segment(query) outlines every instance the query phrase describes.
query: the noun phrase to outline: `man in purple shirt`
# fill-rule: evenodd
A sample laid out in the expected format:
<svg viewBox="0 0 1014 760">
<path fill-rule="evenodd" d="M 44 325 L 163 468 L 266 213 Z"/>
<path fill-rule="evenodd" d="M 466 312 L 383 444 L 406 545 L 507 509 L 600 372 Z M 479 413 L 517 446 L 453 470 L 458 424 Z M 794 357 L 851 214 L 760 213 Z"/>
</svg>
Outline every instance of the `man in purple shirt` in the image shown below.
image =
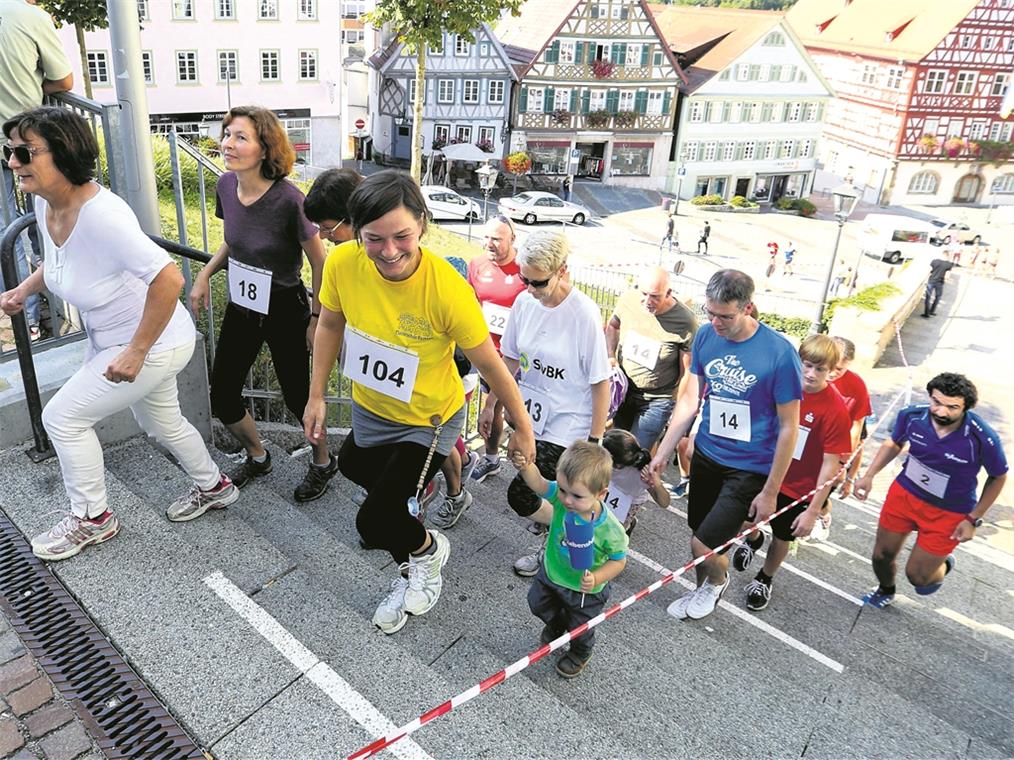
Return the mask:
<svg viewBox="0 0 1014 760">
<path fill-rule="evenodd" d="M 910 532 L 917 531 L 917 538 L 906 566 L 906 575 L 919 595 L 936 593 L 955 561 L 952 553 L 957 544 L 971 539 L 1004 486 L 1008 467 L 999 437 L 983 419 L 970 410 L 977 402 L 977 389 L 965 376 L 953 373 L 940 373 L 927 384 L 929 405 L 912 405 L 900 411 L 889 439 L 884 442 L 864 475 L 855 482 L 854 494 L 863 501 L 871 491 L 873 477 L 899 454 L 906 442 L 910 448 L 902 472 L 892 484 L 882 508 L 872 560 L 879 585 L 862 598 L 869 605 L 880 609 L 895 601 L 896 560 Z M 977 499 L 977 475 L 982 468 L 988 475 L 981 494 Z"/>
</svg>

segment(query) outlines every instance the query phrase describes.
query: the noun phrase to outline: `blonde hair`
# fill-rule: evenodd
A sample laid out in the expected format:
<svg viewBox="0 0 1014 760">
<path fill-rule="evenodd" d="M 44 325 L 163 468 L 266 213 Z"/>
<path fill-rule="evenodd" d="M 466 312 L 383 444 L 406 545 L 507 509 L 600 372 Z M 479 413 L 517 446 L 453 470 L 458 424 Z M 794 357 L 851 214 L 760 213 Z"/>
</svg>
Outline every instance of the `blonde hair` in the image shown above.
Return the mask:
<svg viewBox="0 0 1014 760">
<path fill-rule="evenodd" d="M 597 444 L 580 440 L 572 443 L 564 452 L 558 461 L 557 468 L 558 475 L 563 475 L 571 485 L 578 481 L 595 494 L 607 488 L 612 476 L 613 461 L 609 451 Z"/>
<path fill-rule="evenodd" d="M 809 336 L 803 340 L 799 348 L 800 358 L 815 365 L 825 366 L 832 370 L 836 368 L 842 359 L 842 351 L 840 345 L 835 339 L 825 335 L 816 334 Z"/>
<path fill-rule="evenodd" d="M 517 259 L 519 266 L 528 266 L 543 272 L 555 272 L 565 265 L 570 251 L 570 247 L 568 239 L 560 233 L 546 230 L 538 230 L 528 236 L 517 253 Z"/>
</svg>

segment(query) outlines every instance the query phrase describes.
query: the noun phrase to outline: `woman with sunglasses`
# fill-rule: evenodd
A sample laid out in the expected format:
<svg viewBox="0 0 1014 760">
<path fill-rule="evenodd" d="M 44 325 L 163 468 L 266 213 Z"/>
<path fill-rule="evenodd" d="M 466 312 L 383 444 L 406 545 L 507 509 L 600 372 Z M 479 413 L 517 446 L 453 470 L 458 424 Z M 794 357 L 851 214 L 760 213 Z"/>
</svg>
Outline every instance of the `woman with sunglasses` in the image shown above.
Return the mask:
<svg viewBox="0 0 1014 760">
<path fill-rule="evenodd" d="M 237 438 L 247 453 L 244 463 L 230 476 L 238 488 L 272 470 L 270 454 L 264 446 L 242 396 L 243 384 L 262 347 L 267 341 L 285 405 L 300 420 L 308 398 L 310 349 L 320 312 L 317 296 L 325 255 L 317 227 L 305 217 L 303 193 L 286 179 L 296 158 L 285 129 L 273 112 L 256 106 L 232 107 L 223 120 L 222 154 L 228 171 L 217 182 L 216 216 L 223 220 L 224 241 L 208 265 L 196 276 L 190 299 L 194 315 L 210 304 L 210 276 L 227 265 L 229 301 L 221 326 L 211 378 L 211 411 Z M 303 480 L 295 489 L 294 498 L 302 503 L 322 497 L 338 467 L 328 450 L 326 436 L 314 443 L 313 459 Z M 301 274 L 304 253 L 311 266 L 313 288 L 312 309 Z"/>
<path fill-rule="evenodd" d="M 44 251 L 44 264 L 19 286 L 0 295 L 0 307 L 7 315 L 20 312 L 29 295 L 47 289 L 79 309 L 88 341 L 85 364 L 57 392 L 43 411 L 43 421 L 59 458 L 71 510 L 55 527 L 31 540 L 34 554 L 47 560 L 71 558 L 87 546 L 111 539 L 119 530 L 119 520 L 108 508 L 102 450 L 94 429 L 101 420 L 128 407 L 143 430 L 168 449 L 195 483 L 193 491 L 169 507 L 170 512 L 197 515 L 210 508 L 220 509 L 237 500 L 238 490 L 214 463 L 198 431 L 180 413 L 175 376 L 187 365 L 195 347 L 195 328 L 178 298 L 184 279 L 172 259 L 145 235 L 126 202 L 93 181 L 99 148 L 86 120 L 63 108 L 40 108 L 17 115 L 3 124 L 8 161 L 24 192 L 34 195 L 38 228 Z"/>
<path fill-rule="evenodd" d="M 535 442 L 519 391 L 497 354 L 471 287 L 445 259 L 420 246 L 420 239 L 426 230 L 427 208 L 420 189 L 409 175 L 388 169 L 365 178 L 349 199 L 348 210 L 356 239 L 336 247 L 326 260 L 321 293 L 322 312 L 314 346 L 310 398 L 303 418 L 306 437 L 316 446 L 325 436 L 326 411 L 324 395 L 334 363 L 344 347 L 343 374 L 352 381 L 352 429 L 339 452 L 338 463 L 343 474 L 368 492 L 356 516 L 356 526 L 365 545 L 387 550 L 400 568 L 389 593 L 377 608 L 372 622 L 388 635 L 404 627 L 408 615 L 423 615 L 435 605 L 442 591 L 442 569 L 450 554 L 449 540 L 437 530 L 426 530 L 416 516 L 423 490 L 451 451 L 465 420 L 464 390 L 452 357 L 456 344 L 501 398 L 517 424 L 508 449 L 530 460 L 535 457 Z"/>
<path fill-rule="evenodd" d="M 515 301 L 500 345 L 503 359 L 512 375 L 519 376 L 520 387 L 536 439 L 536 465 L 544 478 L 555 479 L 557 461 L 567 446 L 581 438 L 600 444 L 605 427 L 609 404 L 611 366 L 608 360 L 601 313 L 596 303 L 570 283 L 567 277 L 568 240 L 560 233 L 539 230 L 526 239 L 517 255 L 521 281 L 528 287 Z M 507 488 L 508 503 L 521 517 L 528 517 L 540 509 L 541 497 L 530 489 L 518 474 Z M 529 577 L 537 574 L 544 553 L 544 541 L 516 560 L 513 567 L 519 575 Z M 480 430 L 486 436 L 492 424 L 497 395 L 494 388 L 480 418 Z"/>
</svg>

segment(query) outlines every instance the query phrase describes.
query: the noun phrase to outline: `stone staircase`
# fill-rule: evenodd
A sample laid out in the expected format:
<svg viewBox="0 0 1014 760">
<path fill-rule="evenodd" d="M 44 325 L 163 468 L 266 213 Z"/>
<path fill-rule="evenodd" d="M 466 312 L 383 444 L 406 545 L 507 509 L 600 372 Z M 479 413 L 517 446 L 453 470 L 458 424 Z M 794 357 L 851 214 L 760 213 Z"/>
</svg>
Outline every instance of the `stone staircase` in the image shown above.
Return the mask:
<svg viewBox="0 0 1014 760">
<path fill-rule="evenodd" d="M 439 605 L 392 636 L 382 635 L 370 620 L 396 571 L 387 553 L 359 548 L 350 485 L 338 475 L 322 500 L 298 505 L 291 497 L 307 463 L 269 442 L 275 471 L 245 488 L 237 504 L 182 525 L 168 523 L 163 508 L 189 484 L 177 467 L 141 437 L 105 449 L 110 500 L 124 525 L 119 537 L 52 568 L 185 727 L 216 758 L 333 758 L 347 755 L 375 738 L 210 589 L 204 579 L 219 571 L 397 726 L 535 649 L 541 625 L 526 609 L 527 581 L 510 572 L 510 563 L 533 539 L 504 501 L 510 468 L 472 489 L 476 503 L 448 534 L 452 547 Z M 720 610 L 706 621 L 679 623 L 664 610 L 683 590 L 672 584 L 603 624 L 590 668 L 572 682 L 557 676 L 550 657 L 412 735 L 421 752 L 402 746 L 398 756 L 449 758 L 788 757 L 895 756 L 1010 757 L 1014 752 L 1014 725 L 1007 707 L 1014 696 L 1014 644 L 1009 573 L 967 551 L 959 557 L 958 572 L 932 601 L 905 598 L 887 612 L 868 611 L 793 574 L 779 573 L 771 607 L 756 616 L 764 628 Z M 789 563 L 856 597 L 873 582 L 867 562 L 876 515 L 839 504 L 830 545 L 804 546 Z M 31 465 L 20 447 L 0 453 L 0 505 L 28 536 L 51 526 L 66 502 L 57 462 Z M 685 562 L 689 535 L 684 519 L 663 509 L 644 509 L 631 548 L 670 568 Z M 656 579 L 657 572 L 633 559 L 613 585 L 611 601 L 617 602 Z M 742 609 L 745 574 L 734 578 L 725 600 Z M 808 646 L 843 666 L 840 673 L 802 651 Z M 224 469 L 234 466 L 227 455 L 215 452 Z"/>
</svg>

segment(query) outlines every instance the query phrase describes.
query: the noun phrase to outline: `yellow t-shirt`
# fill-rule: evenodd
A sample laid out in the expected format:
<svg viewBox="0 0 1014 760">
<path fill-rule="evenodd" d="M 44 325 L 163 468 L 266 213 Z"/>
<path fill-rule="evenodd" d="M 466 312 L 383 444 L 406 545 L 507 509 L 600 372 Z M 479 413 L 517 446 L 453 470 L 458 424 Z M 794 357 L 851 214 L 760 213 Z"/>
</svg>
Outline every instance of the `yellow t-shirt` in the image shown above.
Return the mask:
<svg viewBox="0 0 1014 760">
<path fill-rule="evenodd" d="M 348 325 L 366 336 L 415 352 L 419 362 L 411 397 L 408 403 L 354 381 L 352 399 L 362 407 L 383 418 L 409 425 L 430 426 L 433 414 L 445 421 L 464 404 L 464 392 L 453 359 L 455 344 L 465 349 L 475 348 L 485 341 L 489 333 L 475 294 L 464 278 L 445 260 L 423 247 L 419 268 L 407 280 L 396 282 L 382 278 L 360 242 L 350 241 L 336 247 L 326 259 L 319 298 L 324 307 L 344 315 Z"/>
</svg>

